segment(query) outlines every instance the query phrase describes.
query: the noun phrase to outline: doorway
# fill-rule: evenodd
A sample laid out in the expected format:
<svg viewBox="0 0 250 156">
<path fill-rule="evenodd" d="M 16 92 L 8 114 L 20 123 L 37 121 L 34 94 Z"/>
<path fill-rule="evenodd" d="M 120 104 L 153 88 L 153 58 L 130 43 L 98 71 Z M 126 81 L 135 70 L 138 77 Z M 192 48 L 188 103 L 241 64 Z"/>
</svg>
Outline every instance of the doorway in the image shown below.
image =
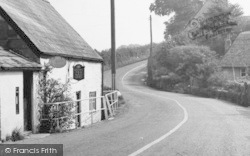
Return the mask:
<svg viewBox="0 0 250 156">
<path fill-rule="evenodd" d="M 31 131 L 32 129 L 32 121 L 31 117 L 32 97 L 32 92 L 33 76 L 33 72 L 31 71 L 24 71 L 23 74 L 23 96 L 24 102 L 23 100 L 24 117 L 24 131 Z"/>
</svg>

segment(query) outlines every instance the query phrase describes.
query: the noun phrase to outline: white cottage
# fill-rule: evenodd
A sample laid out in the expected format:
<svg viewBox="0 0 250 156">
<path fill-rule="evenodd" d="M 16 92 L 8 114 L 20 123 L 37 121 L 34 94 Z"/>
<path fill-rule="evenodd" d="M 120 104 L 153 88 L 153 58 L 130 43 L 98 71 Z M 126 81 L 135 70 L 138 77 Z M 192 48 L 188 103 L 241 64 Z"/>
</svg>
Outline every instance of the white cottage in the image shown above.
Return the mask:
<svg viewBox="0 0 250 156">
<path fill-rule="evenodd" d="M 32 114 L 31 110 L 33 106 L 30 104 L 37 100 L 36 99 L 36 95 L 34 91 L 37 89 L 37 85 L 34 85 L 33 81 L 37 81 L 38 76 L 38 72 L 41 67 L 39 64 L 29 60 L 24 57 L 13 52 L 4 50 L 0 46 L 0 133 L 1 139 L 5 139 L 6 136 L 11 134 L 12 131 L 17 128 L 22 131 L 27 129 L 31 129 L 32 122 L 31 118 L 36 114 Z"/>
<path fill-rule="evenodd" d="M 54 67 L 50 76 L 50 77 L 58 80 L 64 83 L 68 82 L 71 86 L 71 94 L 74 100 L 81 99 L 86 99 L 92 97 L 98 97 L 102 95 L 103 79 L 103 60 L 100 55 L 89 46 L 82 38 L 62 17 L 51 5 L 47 0 L 0 0 L 0 45 L 6 50 L 10 50 L 15 52 L 31 61 L 41 65 L 49 64 Z M 82 105 L 81 109 L 84 110 L 101 109 L 101 99 L 85 101 Z M 25 100 L 31 108 L 29 114 L 36 114 L 39 95 L 34 89 L 32 94 L 37 98 L 33 100 L 28 100 L 33 97 L 27 96 Z M 31 130 L 36 133 L 38 123 L 37 119 L 34 115 L 28 125 L 24 126 L 24 130 Z M 87 115 L 81 116 L 81 125 L 86 125 L 90 123 L 90 121 L 84 119 L 90 118 L 88 113 Z M 24 79 L 36 79 L 33 72 L 25 74 Z M 95 115 L 94 122 L 101 120 L 101 112 L 97 112 Z M 38 80 L 33 80 L 36 85 Z M 1 108 L 2 112 L 8 111 Z M 93 108 L 90 102 L 94 103 Z M 5 96 L 3 91 L 2 97 Z"/>
</svg>

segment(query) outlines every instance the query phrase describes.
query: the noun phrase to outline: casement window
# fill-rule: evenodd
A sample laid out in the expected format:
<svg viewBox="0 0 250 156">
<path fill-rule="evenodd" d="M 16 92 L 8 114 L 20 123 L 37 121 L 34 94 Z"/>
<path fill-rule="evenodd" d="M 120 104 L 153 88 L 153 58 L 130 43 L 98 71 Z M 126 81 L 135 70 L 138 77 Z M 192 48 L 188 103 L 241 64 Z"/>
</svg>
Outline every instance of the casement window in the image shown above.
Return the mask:
<svg viewBox="0 0 250 156">
<path fill-rule="evenodd" d="M 243 77 L 247 76 L 246 75 L 246 68 L 241 68 L 240 72 L 240 76 Z"/>
<path fill-rule="evenodd" d="M 92 110 L 96 110 L 96 91 L 92 92 L 89 93 L 89 98 L 91 98 L 89 101 L 89 110 L 92 111 Z"/>
<path fill-rule="evenodd" d="M 16 87 L 15 94 L 15 98 L 16 110 L 16 114 L 19 114 L 21 112 L 19 111 L 20 107 L 19 109 L 20 105 L 19 107 L 20 103 L 19 96 L 20 96 L 19 89 L 19 87 Z"/>
<path fill-rule="evenodd" d="M 76 111 L 77 113 L 81 113 L 81 101 L 77 101 L 76 106 Z M 81 125 L 81 115 L 77 115 L 77 119 L 78 127 L 82 126 Z M 76 92 L 76 100 L 81 100 L 81 91 L 77 91 L 79 92 Z"/>
</svg>

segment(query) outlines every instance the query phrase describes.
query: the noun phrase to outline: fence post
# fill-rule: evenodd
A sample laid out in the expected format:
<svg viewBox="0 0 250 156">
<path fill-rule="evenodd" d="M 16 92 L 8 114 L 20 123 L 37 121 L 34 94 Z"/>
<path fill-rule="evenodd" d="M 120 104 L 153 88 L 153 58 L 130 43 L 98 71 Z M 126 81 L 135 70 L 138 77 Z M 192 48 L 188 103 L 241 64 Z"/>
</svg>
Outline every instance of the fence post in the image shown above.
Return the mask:
<svg viewBox="0 0 250 156">
<path fill-rule="evenodd" d="M 116 112 L 117 108 L 115 96 L 115 91 L 113 94 L 113 101 L 115 109 L 114 109 Z"/>
<path fill-rule="evenodd" d="M 93 110 L 91 110 L 91 126 L 93 123 Z"/>
<path fill-rule="evenodd" d="M 57 128 L 59 129 L 60 128 L 59 125 L 59 105 L 60 104 L 56 105 L 56 109 L 57 113 L 56 118 L 57 118 L 56 123 L 57 121 Z"/>
<path fill-rule="evenodd" d="M 105 120 L 109 119 L 108 118 L 107 105 L 106 100 L 103 96 L 103 102 L 104 110 Z"/>
<path fill-rule="evenodd" d="M 118 105 L 118 92 L 116 90 L 115 95 L 116 104 L 116 108 L 117 110 L 119 106 Z"/>
</svg>

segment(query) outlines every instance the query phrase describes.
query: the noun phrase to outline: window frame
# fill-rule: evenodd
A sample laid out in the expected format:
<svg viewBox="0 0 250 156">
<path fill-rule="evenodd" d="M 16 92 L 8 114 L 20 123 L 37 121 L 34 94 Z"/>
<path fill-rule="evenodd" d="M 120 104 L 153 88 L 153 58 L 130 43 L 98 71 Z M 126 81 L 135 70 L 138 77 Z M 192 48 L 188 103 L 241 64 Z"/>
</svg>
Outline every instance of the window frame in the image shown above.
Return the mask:
<svg viewBox="0 0 250 156">
<path fill-rule="evenodd" d="M 96 99 L 97 95 L 97 92 L 96 91 L 93 91 L 89 92 L 89 98 L 94 98 L 95 96 L 95 99 L 89 99 L 89 111 L 91 111 L 95 110 L 94 113 L 97 109 L 96 105 L 97 101 Z M 91 112 L 90 113 L 91 115 Z"/>
<path fill-rule="evenodd" d="M 20 88 L 19 87 L 15 87 L 15 103 L 16 113 L 17 115 L 20 114 Z"/>
<path fill-rule="evenodd" d="M 247 76 L 247 72 L 246 68 L 241 68 L 240 71 L 240 76 L 243 77 Z M 244 71 L 243 72 L 243 70 L 244 70 Z"/>
<path fill-rule="evenodd" d="M 77 99 L 76 106 L 76 113 L 82 113 L 81 105 L 81 101 L 79 101 L 77 100 L 81 100 L 81 95 L 82 97 L 81 92 L 82 91 L 77 91 L 76 94 L 76 101 Z M 76 119 L 77 117 L 78 127 L 81 127 L 81 115 L 77 115 Z"/>
</svg>

